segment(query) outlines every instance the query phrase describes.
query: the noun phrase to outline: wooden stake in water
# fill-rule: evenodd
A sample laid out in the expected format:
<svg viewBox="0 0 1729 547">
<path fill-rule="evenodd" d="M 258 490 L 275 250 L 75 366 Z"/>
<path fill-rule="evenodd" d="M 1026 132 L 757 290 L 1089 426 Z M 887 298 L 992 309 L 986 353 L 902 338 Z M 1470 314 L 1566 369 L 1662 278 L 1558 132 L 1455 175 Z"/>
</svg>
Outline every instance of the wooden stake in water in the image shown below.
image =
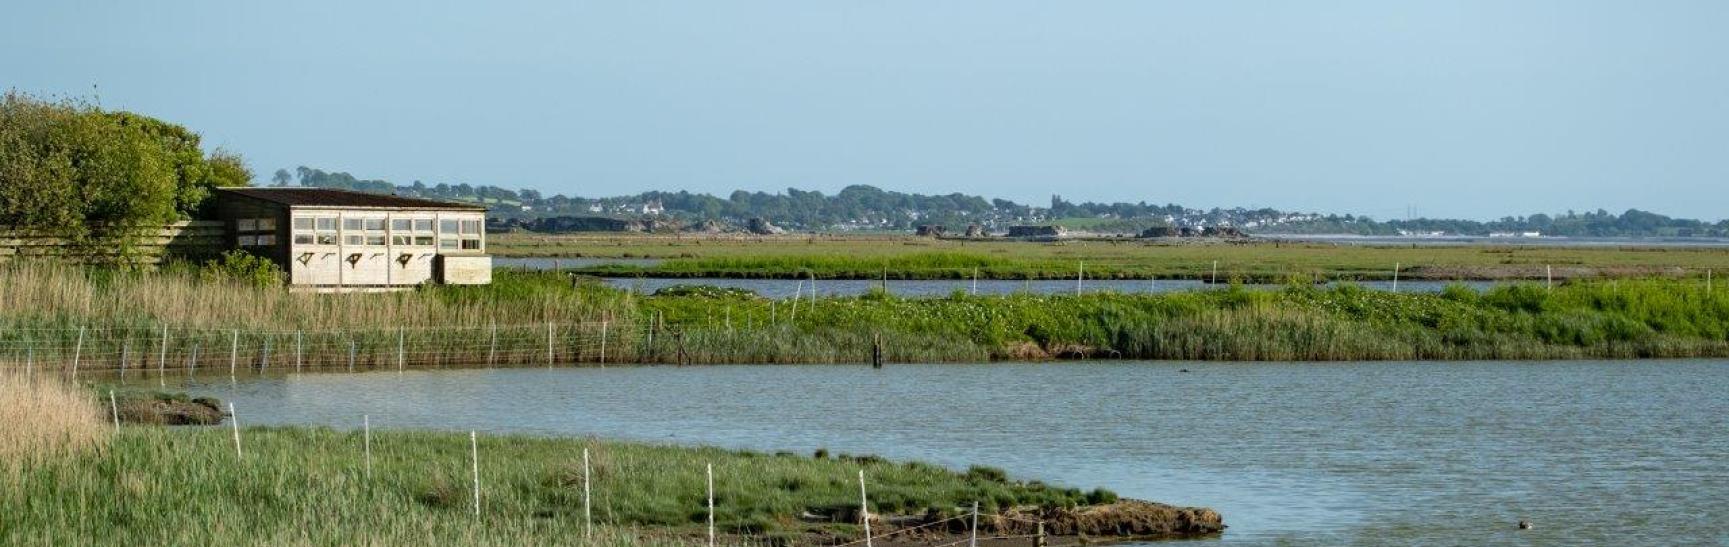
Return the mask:
<svg viewBox="0 0 1729 547">
<path fill-rule="evenodd" d="M 114 427 L 117 431 L 120 427 L 120 418 L 114 391 L 109 389 L 109 396 Z"/>
<path fill-rule="evenodd" d="M 354 371 L 357 349 L 356 341 L 351 338 L 350 343 L 350 348 L 348 362 L 348 372 L 352 373 Z"/>
<path fill-rule="evenodd" d="M 243 454 L 242 449 L 240 433 L 238 423 L 238 417 L 235 411 L 234 405 L 231 401 L 228 405 L 229 414 L 230 418 L 234 444 L 236 450 L 237 458 L 243 458 Z"/>
<path fill-rule="evenodd" d="M 861 503 L 860 516 L 864 531 L 866 547 L 872 547 L 872 541 L 867 497 L 865 483 L 864 472 L 861 468 L 858 472 L 861 499 Z"/>
<path fill-rule="evenodd" d="M 124 383 L 126 372 L 126 368 L 130 358 L 130 336 L 122 342 L 122 351 L 118 363 L 119 377 L 122 383 Z"/>
<path fill-rule="evenodd" d="M 235 377 L 237 369 L 238 345 L 238 330 L 232 330 L 231 346 L 230 373 L 231 379 Z"/>
<path fill-rule="evenodd" d="M 603 368 L 606 361 L 606 350 L 608 331 L 608 322 L 603 320 L 601 324 L 601 335 L 599 351 L 599 361 Z"/>
<path fill-rule="evenodd" d="M 201 347 L 201 342 L 195 342 L 188 360 L 188 375 L 190 376 L 194 374 L 198 362 L 198 358 Z"/>
<path fill-rule="evenodd" d="M 714 493 L 712 462 L 707 465 L 707 509 L 708 547 L 715 547 Z"/>
<path fill-rule="evenodd" d="M 1082 283 L 1084 279 L 1084 260 L 1079 265 L 1077 276 L 1076 291 L 1077 296 L 1082 294 Z"/>
<path fill-rule="evenodd" d="M 549 368 L 553 365 L 554 359 L 554 325 L 550 322 L 546 324 L 546 345 L 547 365 Z"/>
<path fill-rule="evenodd" d="M 478 471 L 478 456 L 477 433 L 471 430 L 471 459 L 473 483 L 473 510 L 476 517 L 480 517 L 480 506 L 481 500 L 480 483 Z"/>
<path fill-rule="evenodd" d="M 1392 283 L 1391 292 L 1397 292 L 1398 290 L 1399 273 L 1400 269 L 1400 263 L 1396 261 L 1393 271 Z"/>
<path fill-rule="evenodd" d="M 302 370 L 303 358 L 303 332 L 297 329 L 295 339 L 295 368 L 297 374 Z"/>
<path fill-rule="evenodd" d="M 971 294 L 975 296 L 978 294 L 979 269 L 976 266 L 973 271 L 972 281 L 971 288 Z"/>
<path fill-rule="evenodd" d="M 72 377 L 76 379 L 78 372 L 82 345 L 85 333 L 85 327 L 81 326 L 79 331 L 72 361 L 71 372 Z"/>
<path fill-rule="evenodd" d="M 372 456 L 370 446 L 370 424 L 369 415 L 363 415 L 363 441 L 365 477 L 369 480 L 372 478 Z"/>
<path fill-rule="evenodd" d="M 1217 282 L 1218 261 L 1214 260 L 1212 263 L 1212 267 L 1210 280 L 1210 284 L 1216 284 Z"/>
<path fill-rule="evenodd" d="M 812 304 L 814 305 L 818 297 L 816 286 L 816 278 L 813 270 L 810 274 L 810 296 Z"/>
</svg>

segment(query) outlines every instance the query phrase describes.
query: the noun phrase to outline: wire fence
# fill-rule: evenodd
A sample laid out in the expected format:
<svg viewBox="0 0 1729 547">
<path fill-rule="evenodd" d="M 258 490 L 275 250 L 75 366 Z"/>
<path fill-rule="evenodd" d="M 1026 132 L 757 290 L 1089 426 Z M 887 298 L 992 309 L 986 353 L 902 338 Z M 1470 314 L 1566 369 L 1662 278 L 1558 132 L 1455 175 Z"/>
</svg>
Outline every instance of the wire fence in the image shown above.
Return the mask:
<svg viewBox="0 0 1729 547">
<path fill-rule="evenodd" d="M 370 329 L 230 329 L 112 326 L 68 328 L 17 328 L 0 331 L 0 368 L 46 373 L 56 371 L 75 376 L 84 372 L 142 373 L 259 372 L 270 370 L 368 370 L 415 367 L 600 364 L 624 362 L 659 353 L 643 344 L 668 334 L 622 329 L 608 322 L 493 325 L 478 327 L 417 327 Z"/>
<path fill-rule="evenodd" d="M 872 512 L 866 472 L 861 467 L 857 472 L 859 495 L 856 518 L 863 530 L 861 537 L 832 545 L 832 547 L 872 546 L 876 542 L 886 540 L 909 540 L 934 541 L 931 534 L 942 534 L 939 539 L 958 538 L 936 546 L 976 545 L 981 541 L 1029 539 L 1034 547 L 1045 547 L 1047 521 L 1006 512 L 982 513 L 976 500 L 969 508 L 957 508 L 955 516 L 884 516 Z M 482 463 L 492 458 L 482 454 L 479 432 L 471 430 L 463 464 L 468 475 L 467 507 L 477 518 L 486 511 L 487 466 Z M 605 500 L 594 498 L 595 483 L 605 480 L 620 480 L 604 474 L 597 477 L 592 468 L 589 447 L 581 451 L 580 481 L 584 542 L 594 539 L 594 506 L 607 506 Z M 704 462 L 706 494 L 702 508 L 707 526 L 707 546 L 717 545 L 721 533 L 716 524 L 717 507 L 724 509 L 726 503 L 737 498 L 716 490 L 714 463 Z M 358 470 L 367 481 L 388 481 L 375 475 L 373 463 L 377 444 L 374 440 L 374 423 L 368 414 L 359 419 L 361 437 L 353 448 L 362 455 Z M 233 403 L 227 403 L 229 432 L 232 436 L 233 461 L 242 462 L 256 455 L 256 449 L 248 449 L 239 414 Z M 122 424 L 120 408 L 111 390 L 108 401 L 116 432 L 127 426 Z M 741 544 L 770 544 L 758 541 L 748 531 L 731 535 L 744 538 Z M 669 498 L 690 499 L 689 495 L 660 492 Z M 750 469 L 742 469 L 736 477 L 754 477 Z M 853 522 L 841 516 L 835 523 Z M 613 522 L 614 525 L 633 525 L 629 522 Z M 877 532 L 872 532 L 872 524 L 878 525 Z M 691 508 L 693 516 L 700 508 Z"/>
</svg>

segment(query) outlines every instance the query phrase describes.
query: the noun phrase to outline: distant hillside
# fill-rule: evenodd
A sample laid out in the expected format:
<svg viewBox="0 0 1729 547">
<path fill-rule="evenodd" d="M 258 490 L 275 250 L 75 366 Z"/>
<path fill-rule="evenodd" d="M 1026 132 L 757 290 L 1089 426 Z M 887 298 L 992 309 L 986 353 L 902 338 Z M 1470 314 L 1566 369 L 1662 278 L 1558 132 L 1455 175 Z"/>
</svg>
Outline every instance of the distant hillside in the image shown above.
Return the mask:
<svg viewBox="0 0 1729 547">
<path fill-rule="evenodd" d="M 598 197 L 546 196 L 532 189 L 515 190 L 486 185 L 411 182 L 407 186 L 302 166 L 291 172 L 280 168 L 272 178 L 275 184 L 326 187 L 478 203 L 490 206 L 494 218 L 529 220 L 554 217 L 602 217 L 627 220 L 670 218 L 692 226 L 709 220 L 742 227 L 752 218 L 768 219 L 780 227 L 805 231 L 908 231 L 925 224 L 944 225 L 957 232 L 972 223 L 999 230 L 1018 224 L 1059 224 L 1077 230 L 1105 233 L 1134 233 L 1152 226 L 1232 226 L 1253 233 L 1353 234 L 1364 235 L 1487 235 L 1498 232 L 1536 232 L 1551 236 L 1628 237 L 1729 237 L 1729 219 L 1711 223 L 1630 209 L 1618 215 L 1604 211 L 1507 217 L 1496 221 L 1429 219 L 1378 221 L 1362 216 L 1280 211 L 1268 208 L 1194 209 L 1174 204 L 1070 202 L 1054 195 L 1048 206 L 1025 205 L 1006 200 L 956 194 L 930 195 L 895 192 L 864 185 L 850 186 L 833 195 L 789 188 L 785 193 L 735 191 L 725 198 L 687 192 L 648 192 L 626 196 Z"/>
</svg>

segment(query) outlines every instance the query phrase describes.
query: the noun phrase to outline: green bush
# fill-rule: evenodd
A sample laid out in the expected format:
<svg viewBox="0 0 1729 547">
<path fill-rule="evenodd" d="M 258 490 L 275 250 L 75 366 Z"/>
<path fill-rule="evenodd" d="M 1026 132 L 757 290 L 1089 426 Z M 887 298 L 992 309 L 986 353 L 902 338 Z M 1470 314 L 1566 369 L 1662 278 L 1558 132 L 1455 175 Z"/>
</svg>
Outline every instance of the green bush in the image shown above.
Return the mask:
<svg viewBox="0 0 1729 547">
<path fill-rule="evenodd" d="M 208 280 L 219 281 L 236 282 L 264 288 L 277 287 L 283 284 L 285 273 L 277 264 L 267 258 L 244 251 L 235 250 L 224 253 L 220 258 L 205 263 L 199 272 Z"/>
</svg>

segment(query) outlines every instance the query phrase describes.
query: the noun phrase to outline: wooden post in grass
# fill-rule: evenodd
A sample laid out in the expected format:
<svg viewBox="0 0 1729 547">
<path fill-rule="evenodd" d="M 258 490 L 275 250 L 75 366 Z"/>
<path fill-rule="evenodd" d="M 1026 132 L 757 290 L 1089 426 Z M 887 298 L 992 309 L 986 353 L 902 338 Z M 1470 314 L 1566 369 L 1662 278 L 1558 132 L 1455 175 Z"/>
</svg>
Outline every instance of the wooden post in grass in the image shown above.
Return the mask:
<svg viewBox="0 0 1729 547">
<path fill-rule="evenodd" d="M 71 375 L 73 378 L 77 377 L 82 346 L 85 334 L 85 327 L 81 326 L 79 332 L 75 346 L 71 367 Z"/>
<path fill-rule="evenodd" d="M 860 516 L 863 527 L 866 547 L 872 547 L 872 541 L 868 507 L 868 498 L 865 483 L 864 472 L 861 468 L 858 472 L 861 500 Z"/>
<path fill-rule="evenodd" d="M 976 266 L 973 270 L 972 282 L 971 287 L 971 294 L 975 296 L 978 294 L 979 269 Z"/>
<path fill-rule="evenodd" d="M 1084 279 L 1084 261 L 1080 261 L 1078 270 L 1076 288 L 1076 295 L 1078 296 L 1082 294 L 1082 283 Z"/>
<path fill-rule="evenodd" d="M 1397 292 L 1398 290 L 1399 273 L 1400 269 L 1400 263 L 1396 261 L 1393 271 L 1392 283 L 1391 292 Z"/>
<path fill-rule="evenodd" d="M 1037 532 L 1034 543 L 1035 547 L 1047 547 L 1047 539 L 1045 529 L 1045 524 L 1041 519 L 1037 524 Z"/>
<path fill-rule="evenodd" d="M 231 379 L 235 377 L 237 369 L 238 347 L 238 329 L 232 331 L 231 342 L 231 346 L 230 373 Z"/>
<path fill-rule="evenodd" d="M 363 415 L 363 438 L 364 466 L 365 476 L 368 481 L 372 478 L 372 456 L 370 446 L 370 424 L 369 415 Z"/>
<path fill-rule="evenodd" d="M 477 433 L 471 430 L 471 461 L 473 484 L 473 510 L 476 517 L 480 517 L 480 506 L 481 500 L 480 483 L 478 471 L 478 454 Z"/>
<path fill-rule="evenodd" d="M 398 361 L 399 374 L 403 372 L 405 367 L 405 327 L 399 327 Z"/>
<path fill-rule="evenodd" d="M 1218 261 L 1214 260 L 1212 263 L 1212 267 L 1210 280 L 1210 284 L 1216 285 L 1217 281 Z"/>
<path fill-rule="evenodd" d="M 497 330 L 496 321 L 494 320 L 489 323 L 490 327 L 489 348 L 487 360 L 487 365 L 490 367 L 495 364 L 495 359 L 497 343 Z"/>
<path fill-rule="evenodd" d="M 228 406 L 234 444 L 236 450 L 237 458 L 243 458 L 243 454 L 242 449 L 240 433 L 238 423 L 238 417 L 233 403 L 229 401 Z"/>
<path fill-rule="evenodd" d="M 585 540 L 591 540 L 592 536 L 591 488 L 591 479 L 589 450 L 585 447 L 583 450 L 583 508 L 585 528 L 584 527 Z"/>
<path fill-rule="evenodd" d="M 872 344 L 872 367 L 880 370 L 883 366 L 883 355 L 881 343 L 880 333 L 873 333 Z"/>
<path fill-rule="evenodd" d="M 159 368 L 159 387 L 165 388 L 166 358 L 168 344 L 169 330 L 166 324 L 163 329 L 159 352 L 159 358 L 158 362 Z"/>
<path fill-rule="evenodd" d="M 708 547 L 715 547 L 714 491 L 712 463 L 708 463 L 706 468 L 707 470 L 707 515 Z"/>
<path fill-rule="evenodd" d="M 1546 290 L 1552 290 L 1552 265 L 1546 265 Z"/>
<path fill-rule="evenodd" d="M 114 391 L 109 389 L 109 396 L 114 427 L 117 431 L 120 427 L 120 418 Z"/>
<path fill-rule="evenodd" d="M 978 531 L 979 503 L 975 501 L 972 508 L 971 523 L 970 530 L 969 547 L 977 547 Z"/>
</svg>

